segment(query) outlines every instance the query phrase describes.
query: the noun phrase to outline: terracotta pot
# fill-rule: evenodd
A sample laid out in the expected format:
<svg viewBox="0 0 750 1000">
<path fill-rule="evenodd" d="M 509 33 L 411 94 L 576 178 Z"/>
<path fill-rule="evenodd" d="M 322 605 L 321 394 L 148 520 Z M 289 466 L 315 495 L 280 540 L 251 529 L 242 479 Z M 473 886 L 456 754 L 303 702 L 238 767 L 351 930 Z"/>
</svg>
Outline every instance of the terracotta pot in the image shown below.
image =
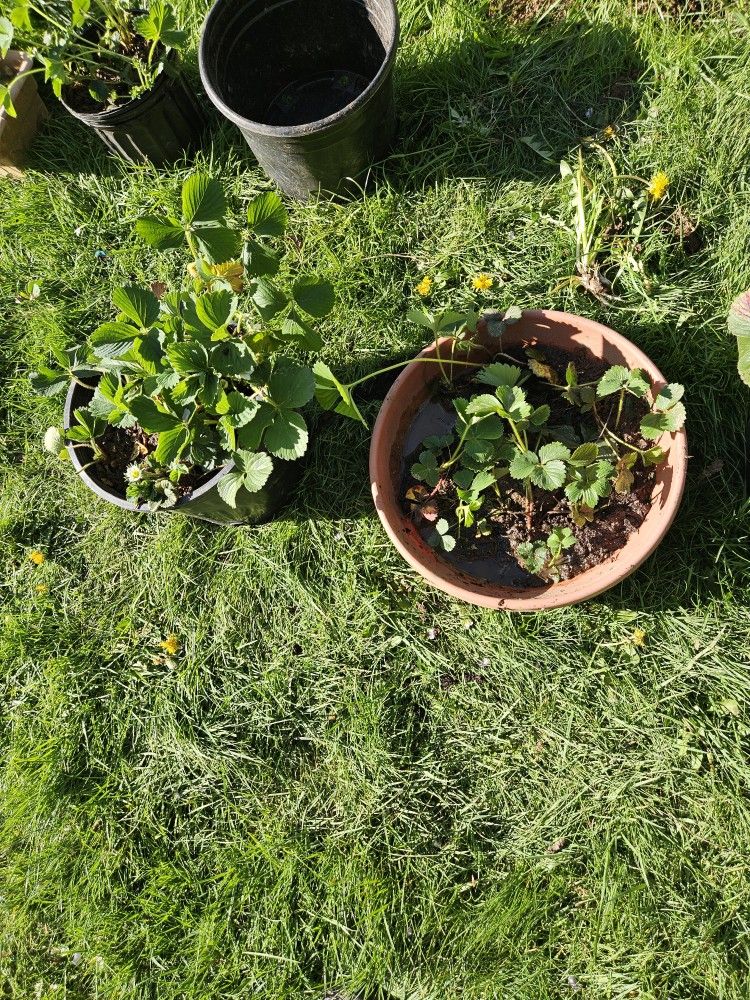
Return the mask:
<svg viewBox="0 0 750 1000">
<path fill-rule="evenodd" d="M 484 581 L 453 567 L 424 542 L 415 524 L 403 513 L 400 493 L 404 439 L 418 409 L 427 398 L 432 383 L 440 376 L 439 365 L 418 363 L 405 367 L 385 398 L 374 428 L 370 452 L 371 488 L 377 512 L 392 542 L 410 565 L 430 583 L 454 597 L 484 607 L 509 610 L 534 611 L 560 607 L 587 600 L 620 583 L 648 558 L 660 543 L 674 519 L 683 494 L 687 465 L 687 439 L 684 429 L 673 435 L 666 433 L 658 443 L 668 452 L 667 460 L 657 467 L 651 507 L 640 528 L 629 537 L 625 545 L 602 563 L 568 580 L 529 588 L 514 588 Z M 645 370 L 657 392 L 666 382 L 654 363 L 630 341 L 601 324 L 570 314 L 543 310 L 524 312 L 521 320 L 509 327 L 503 337 L 503 348 L 537 344 L 574 352 L 585 346 L 593 355 L 610 363 Z M 486 351 L 478 350 L 468 359 L 486 361 Z M 421 353 L 420 357 L 436 357 L 434 344 Z M 497 342 L 485 336 L 485 344 L 497 346 Z M 448 339 L 443 342 L 443 354 L 447 354 Z"/>
<path fill-rule="evenodd" d="M 17 117 L 11 117 L 5 109 L 0 108 L 0 174 L 18 178 L 22 176 L 27 152 L 40 124 L 49 114 L 38 93 L 35 75 L 22 76 L 32 68 L 33 62 L 29 55 L 15 50 L 10 50 L 5 58 L 0 59 L 0 73 L 13 73 L 16 78 L 10 83 L 10 92 Z"/>
</svg>

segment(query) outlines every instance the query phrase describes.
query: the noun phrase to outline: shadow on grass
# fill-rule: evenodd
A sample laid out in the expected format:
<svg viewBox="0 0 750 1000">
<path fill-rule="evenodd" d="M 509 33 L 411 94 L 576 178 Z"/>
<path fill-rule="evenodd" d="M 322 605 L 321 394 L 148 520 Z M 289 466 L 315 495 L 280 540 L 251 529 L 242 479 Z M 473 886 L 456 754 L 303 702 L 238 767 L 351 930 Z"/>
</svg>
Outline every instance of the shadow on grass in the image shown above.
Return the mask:
<svg viewBox="0 0 750 1000">
<path fill-rule="evenodd" d="M 503 180 L 518 176 L 544 177 L 556 175 L 559 161 L 584 139 L 636 112 L 640 98 L 639 79 L 644 71 L 632 34 L 620 27 L 576 20 L 519 28 L 498 19 L 478 40 L 462 40 L 434 55 L 426 56 L 414 45 L 403 50 L 396 75 L 396 102 L 401 121 L 394 152 L 374 173 L 388 176 L 397 189 L 409 189 L 446 177 L 478 177 Z M 526 139 L 546 154 L 535 152 Z"/>
<path fill-rule="evenodd" d="M 53 174 L 90 174 L 106 177 L 116 176 L 139 167 L 111 154 L 93 128 L 87 126 L 70 114 L 54 96 L 48 86 L 41 85 L 41 94 L 50 114 L 48 120 L 43 124 L 30 149 L 26 165 L 28 169 Z M 213 134 L 222 120 L 206 95 L 200 81 L 197 62 L 197 54 L 192 52 L 183 61 L 183 74 L 208 118 L 209 124 L 193 148 L 186 150 L 184 156 L 189 163 L 196 153 L 212 144 Z M 213 152 L 220 159 L 225 145 L 219 137 Z M 172 164 L 163 164 L 156 167 L 168 169 Z"/>
<path fill-rule="evenodd" d="M 424 46 L 404 44 L 394 80 L 400 125 L 392 154 L 372 170 L 371 184 L 386 178 L 398 189 L 420 188 L 427 181 L 453 176 L 498 179 L 553 176 L 559 160 L 584 139 L 636 112 L 640 96 L 639 79 L 643 71 L 633 36 L 621 27 L 571 20 L 519 28 L 499 19 L 489 23 L 477 40 L 462 39 L 426 56 Z M 43 93 L 52 114 L 32 147 L 28 167 L 54 173 L 118 174 L 125 164 L 110 156 L 94 132 L 69 115 L 52 95 Z M 195 52 L 185 58 L 184 73 L 211 119 L 200 146 L 205 150 L 212 144 L 213 157 L 220 162 L 224 153 L 243 151 L 251 168 L 256 162 L 237 129 L 220 119 L 200 84 Z M 526 140 L 546 154 L 535 152 Z"/>
</svg>

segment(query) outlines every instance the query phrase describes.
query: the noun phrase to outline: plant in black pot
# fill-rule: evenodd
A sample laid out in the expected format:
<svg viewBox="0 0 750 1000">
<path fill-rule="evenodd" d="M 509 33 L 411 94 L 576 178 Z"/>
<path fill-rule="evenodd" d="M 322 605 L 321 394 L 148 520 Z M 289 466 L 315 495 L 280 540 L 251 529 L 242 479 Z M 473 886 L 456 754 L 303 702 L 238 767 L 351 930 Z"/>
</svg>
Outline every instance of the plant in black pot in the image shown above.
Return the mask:
<svg viewBox="0 0 750 1000">
<path fill-rule="evenodd" d="M 69 386 L 64 426 L 47 430 L 44 447 L 62 458 L 70 458 L 81 477 L 100 496 L 130 510 L 175 510 L 222 523 L 257 523 L 274 515 L 286 503 L 302 469 L 299 461 L 307 451 L 308 431 L 302 410 L 315 394 L 313 370 L 297 359 L 301 351 L 317 350 L 323 344 L 311 321 L 327 314 L 335 302 L 332 285 L 313 276 L 299 276 L 288 293 L 272 280 L 279 262 L 263 238 L 282 234 L 287 214 L 276 193 L 261 194 L 248 207 L 249 239 L 241 247 L 241 232 L 226 225 L 226 200 L 219 182 L 195 173 L 182 186 L 182 219 L 149 217 L 140 220 L 136 228 L 153 245 L 165 249 L 186 243 L 195 251 L 190 288 L 168 292 L 156 282 L 151 288 L 129 285 L 114 289 L 115 319 L 96 328 L 83 346 L 55 353 L 60 369 L 41 368 L 30 377 L 41 395 L 55 395 Z"/>
<path fill-rule="evenodd" d="M 351 179 L 361 178 L 370 164 L 387 153 L 396 124 L 391 80 L 400 32 L 395 0 L 216 0 L 204 24 L 199 50 L 200 72 L 207 94 L 223 115 L 240 129 L 262 167 L 289 196 L 304 200 L 312 193 L 357 190 Z"/>
<path fill-rule="evenodd" d="M 41 73 L 69 112 L 94 130 L 111 151 L 132 162 L 152 161 L 158 163 L 177 158 L 197 139 L 207 120 L 179 71 L 179 54 L 186 41 L 173 9 L 163 0 L 146 0 L 137 8 L 119 0 L 15 0 L 9 16 L 0 18 L 0 51 L 4 56 L 12 43 L 32 55 L 38 64 L 26 73 Z M 0 104 L 12 115 L 14 111 L 10 88 L 0 85 Z"/>
</svg>

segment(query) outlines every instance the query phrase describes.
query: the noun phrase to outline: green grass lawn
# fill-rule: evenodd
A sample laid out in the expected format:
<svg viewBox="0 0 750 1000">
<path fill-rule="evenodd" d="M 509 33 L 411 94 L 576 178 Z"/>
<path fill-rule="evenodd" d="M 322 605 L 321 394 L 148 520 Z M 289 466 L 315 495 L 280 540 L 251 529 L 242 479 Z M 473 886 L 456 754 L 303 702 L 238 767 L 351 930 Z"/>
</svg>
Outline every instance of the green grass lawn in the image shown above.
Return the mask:
<svg viewBox="0 0 750 1000">
<path fill-rule="evenodd" d="M 750 509 L 742 474 L 750 395 L 736 376 L 736 345 L 724 328 L 728 303 L 750 280 L 750 21 L 727 4 L 690 17 L 612 0 L 574 3 L 535 24 L 518 24 L 477 0 L 401 0 L 403 40 L 396 72 L 401 135 L 392 158 L 374 170 L 366 200 L 292 206 L 284 269 L 315 270 L 335 283 L 340 303 L 324 324 L 324 358 L 335 370 L 364 372 L 421 347 L 421 330 L 405 321 L 421 276 L 440 276 L 435 303 L 468 303 L 470 276 L 485 270 L 497 279 L 487 305 L 561 308 L 595 317 L 633 339 L 671 379 L 686 384 L 691 463 L 682 511 L 656 555 L 619 587 L 583 606 L 527 617 L 461 606 L 421 582 L 391 547 L 369 501 L 366 430 L 319 416 L 300 494 L 282 518 L 261 528 L 219 528 L 170 515 L 136 517 L 101 502 L 40 448 L 44 428 L 59 421 L 60 401 L 34 399 L 25 376 L 56 344 L 70 345 L 107 317 L 114 282 L 178 278 L 183 258 L 152 253 L 132 234 L 139 213 L 173 209 L 184 177 L 197 167 L 223 178 L 236 210 L 269 185 L 233 127 L 216 119 L 199 155 L 168 170 L 120 165 L 59 107 L 38 139 L 24 183 L 0 180 L 0 307 L 2 311 L 1 680 L 0 994 L 7 998 L 416 1000 L 585 997 L 729 1000 L 750 996 L 750 590 Z M 568 217 L 556 162 L 609 123 L 618 129 L 607 148 L 624 174 L 671 176 L 669 202 L 700 222 L 705 245 L 690 255 L 665 231 L 648 237 L 649 296 L 629 286 L 611 306 L 559 285 L 574 269 L 575 241 L 555 220 Z M 189 0 L 184 10 L 196 35 L 206 5 Z M 182 650 L 169 659 L 157 644 L 174 632 Z M 38 301 L 17 300 L 30 278 L 42 286 Z M 631 642 L 636 627 L 648 633 L 643 647 Z M 47 556 L 39 568 L 27 559 L 33 549 Z M 541 158 L 522 137 L 551 151 Z"/>
</svg>

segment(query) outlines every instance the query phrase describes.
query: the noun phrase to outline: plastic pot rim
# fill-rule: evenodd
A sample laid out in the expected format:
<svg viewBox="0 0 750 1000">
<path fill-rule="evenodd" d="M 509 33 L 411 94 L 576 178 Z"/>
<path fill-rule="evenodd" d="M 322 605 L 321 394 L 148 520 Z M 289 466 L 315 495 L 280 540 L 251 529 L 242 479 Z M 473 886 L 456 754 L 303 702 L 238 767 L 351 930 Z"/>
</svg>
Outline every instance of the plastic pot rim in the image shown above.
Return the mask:
<svg viewBox="0 0 750 1000">
<path fill-rule="evenodd" d="M 400 19 L 395 0 L 389 0 L 394 15 L 393 35 L 388 44 L 385 56 L 376 74 L 362 93 L 347 105 L 325 118 L 292 126 L 274 126 L 245 117 L 228 106 L 216 89 L 207 70 L 205 52 L 207 34 L 213 20 L 223 15 L 234 0 L 216 0 L 207 15 L 201 29 L 198 51 L 198 60 L 200 77 L 208 97 L 223 115 L 241 129 L 248 129 L 259 135 L 285 139 L 292 139 L 330 131 L 336 127 L 342 119 L 365 107 L 375 95 L 390 72 L 398 51 L 400 35 Z"/>
</svg>

